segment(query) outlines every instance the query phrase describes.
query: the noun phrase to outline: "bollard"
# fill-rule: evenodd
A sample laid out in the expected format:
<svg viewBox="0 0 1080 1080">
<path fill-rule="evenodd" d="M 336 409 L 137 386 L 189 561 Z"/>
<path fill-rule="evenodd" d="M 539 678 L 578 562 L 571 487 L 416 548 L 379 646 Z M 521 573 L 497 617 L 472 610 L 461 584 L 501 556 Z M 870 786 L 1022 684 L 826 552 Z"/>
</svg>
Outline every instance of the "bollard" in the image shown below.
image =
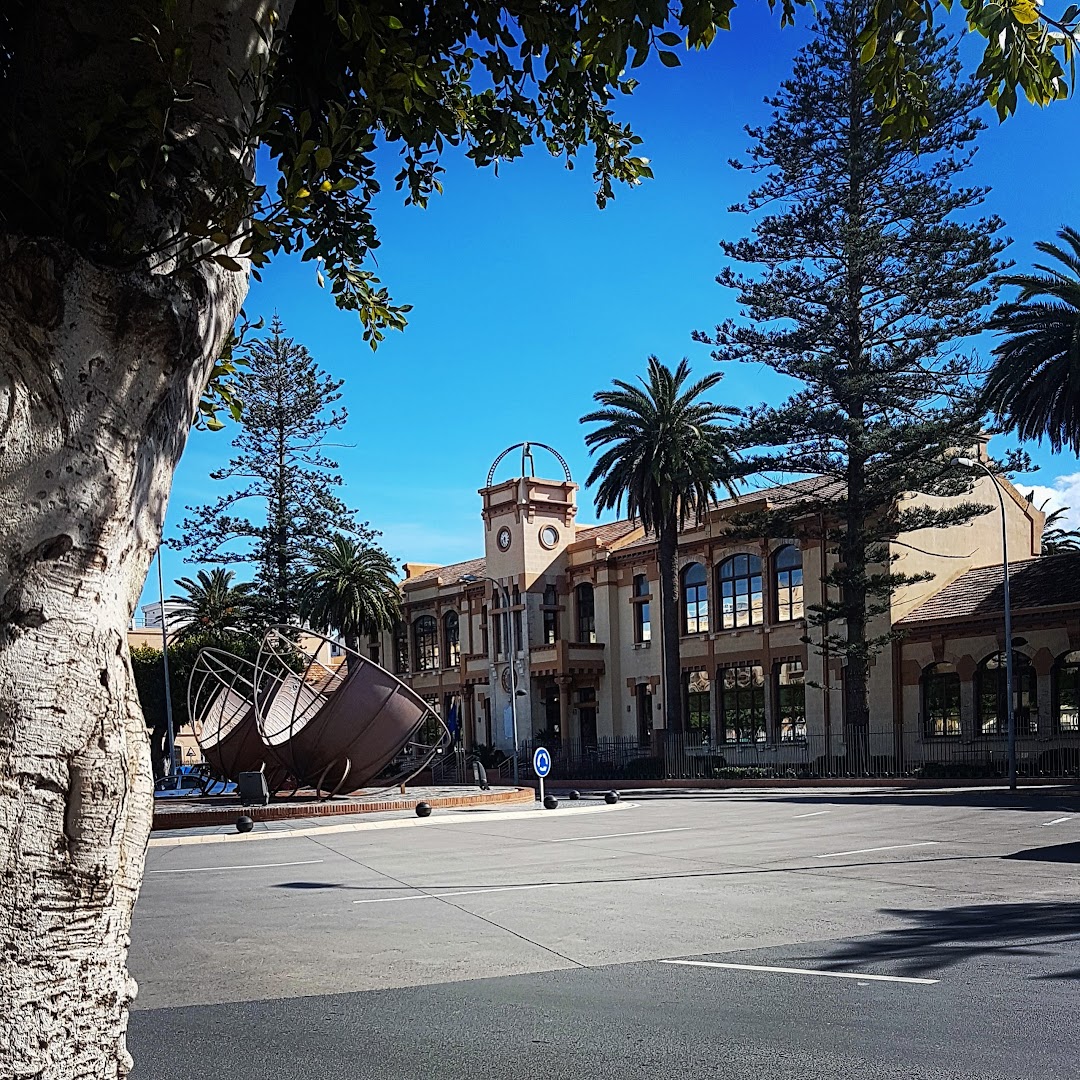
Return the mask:
<svg viewBox="0 0 1080 1080">
<path fill-rule="evenodd" d="M 543 804 L 546 809 L 551 810 L 558 808 L 558 800 L 553 795 L 547 794 L 544 799 Z"/>
<path fill-rule="evenodd" d="M 236 821 L 235 827 L 237 832 L 242 833 L 246 833 L 252 831 L 254 824 L 253 819 L 249 816 L 245 815 L 241 815 Z"/>
<path fill-rule="evenodd" d="M 433 808 L 426 802 L 422 801 L 416 804 L 415 808 L 415 812 L 418 817 L 424 818 L 430 816 Z"/>
<path fill-rule="evenodd" d="M 611 790 L 606 793 L 604 797 L 607 804 L 614 804 L 620 802 L 620 796 L 618 792 L 614 790 Z"/>
<path fill-rule="evenodd" d="M 572 801 L 581 800 L 580 792 L 576 790 L 571 790 L 568 794 L 568 798 Z"/>
</svg>

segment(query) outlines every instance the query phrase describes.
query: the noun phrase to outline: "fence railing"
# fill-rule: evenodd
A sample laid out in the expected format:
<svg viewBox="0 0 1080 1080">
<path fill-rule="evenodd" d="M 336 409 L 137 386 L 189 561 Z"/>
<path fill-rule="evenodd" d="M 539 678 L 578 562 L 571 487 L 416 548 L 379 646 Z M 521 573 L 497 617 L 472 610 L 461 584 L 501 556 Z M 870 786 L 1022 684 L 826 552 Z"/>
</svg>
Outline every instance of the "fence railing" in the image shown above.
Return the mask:
<svg viewBox="0 0 1080 1080">
<path fill-rule="evenodd" d="M 850 729 L 819 735 L 811 734 L 788 741 L 715 744 L 703 740 L 699 735 L 656 732 L 648 743 L 626 737 L 600 739 L 592 746 L 545 744 L 552 757 L 551 776 L 558 781 L 589 780 L 748 779 L 897 778 L 951 779 L 1003 777 L 1007 772 L 1007 751 L 1005 738 L 919 738 L 910 733 L 902 736 L 893 729 Z M 1048 741 L 1023 740 L 1018 748 L 1017 770 L 1020 777 L 1080 778 L 1080 735 L 1070 733 Z M 533 741 L 524 741 L 519 748 L 519 775 L 523 783 L 535 782 L 532 770 Z"/>
</svg>

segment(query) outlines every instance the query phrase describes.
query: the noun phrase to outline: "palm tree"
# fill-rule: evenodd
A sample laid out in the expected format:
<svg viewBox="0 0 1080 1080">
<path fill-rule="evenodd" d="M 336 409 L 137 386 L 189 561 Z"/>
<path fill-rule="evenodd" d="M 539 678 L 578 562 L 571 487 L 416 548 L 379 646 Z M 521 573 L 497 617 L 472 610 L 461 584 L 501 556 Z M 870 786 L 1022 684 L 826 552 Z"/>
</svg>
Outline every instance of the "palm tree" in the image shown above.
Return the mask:
<svg viewBox="0 0 1080 1080">
<path fill-rule="evenodd" d="M 216 568 L 208 572 L 199 570 L 194 581 L 187 577 L 178 579 L 177 583 L 187 595 L 170 597 L 170 602 L 174 604 L 176 616 L 183 624 L 177 636 L 181 639 L 203 634 L 220 639 L 232 632 L 240 631 L 251 621 L 253 584 L 247 583 L 231 584 L 235 575 L 233 571 Z"/>
<path fill-rule="evenodd" d="M 1016 299 L 996 310 L 988 325 L 1006 337 L 994 350 L 995 361 L 984 389 L 984 400 L 1006 427 L 1026 439 L 1048 439 L 1054 451 L 1067 447 L 1080 454 L 1080 232 L 1068 226 L 1057 233 L 1065 246 L 1039 241 L 1035 247 L 1059 265 L 1036 264 L 1034 273 L 1002 276 L 998 282 L 1021 289 Z"/>
<path fill-rule="evenodd" d="M 730 428 L 719 425 L 722 418 L 737 415 L 737 411 L 701 400 L 723 377 L 718 371 L 688 386 L 690 368 L 685 358 L 673 372 L 655 357 L 648 358 L 648 380 L 639 379 L 641 386 L 614 379 L 615 389 L 597 392 L 593 399 L 603 407 L 582 417 L 581 423 L 603 424 L 585 436 L 591 454 L 604 447 L 587 480 L 588 487 L 599 481 L 594 501 L 598 512 L 613 509 L 620 514 L 624 498 L 629 513 L 657 536 L 660 579 L 660 605 L 663 636 L 663 693 L 667 730 L 681 732 L 683 725 L 679 647 L 680 633 L 677 552 L 679 530 L 691 519 L 699 523 L 720 488 L 734 497 L 735 479 L 739 472 Z"/>
<path fill-rule="evenodd" d="M 400 594 L 397 579 L 398 569 L 389 556 L 379 548 L 339 534 L 326 545 L 316 549 L 311 556 L 312 567 L 300 580 L 300 615 L 316 629 L 340 633 L 347 648 L 359 653 L 361 635 L 392 629 L 400 619 Z"/>
</svg>

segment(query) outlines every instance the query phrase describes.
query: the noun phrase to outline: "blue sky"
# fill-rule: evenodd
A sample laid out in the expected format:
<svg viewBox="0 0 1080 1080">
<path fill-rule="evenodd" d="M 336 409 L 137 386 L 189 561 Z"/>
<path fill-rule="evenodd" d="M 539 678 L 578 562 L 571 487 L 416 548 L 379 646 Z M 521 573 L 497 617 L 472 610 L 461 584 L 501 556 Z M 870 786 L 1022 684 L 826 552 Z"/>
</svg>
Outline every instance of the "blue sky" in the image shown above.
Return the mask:
<svg viewBox="0 0 1080 1080">
<path fill-rule="evenodd" d="M 620 112 L 641 135 L 656 178 L 633 190 L 622 189 L 603 212 L 596 207 L 587 157 L 571 172 L 538 147 L 494 175 L 453 156 L 446 158 L 445 191 L 424 210 L 403 206 L 391 180 L 397 164 L 388 157 L 377 207 L 382 240 L 377 270 L 397 301 L 414 305 L 406 332 L 389 337 L 374 356 L 363 342 L 355 315 L 336 310 L 327 292 L 318 289 L 311 264 L 279 259 L 253 287 L 245 307 L 250 315 L 279 313 L 290 335 L 307 346 L 322 367 L 344 380 L 348 447 L 335 452 L 345 479 L 344 498 L 383 532 L 383 543 L 397 559 L 442 563 L 473 557 L 483 550 L 477 490 L 498 451 L 524 438 L 549 443 L 567 457 L 575 479 L 582 483 L 589 469 L 579 418 L 610 379 L 639 375 L 652 352 L 671 364 L 686 356 L 699 371 L 712 369 L 707 348 L 689 340 L 693 328 L 708 329 L 734 310 L 731 299 L 713 280 L 722 263 L 717 241 L 745 234 L 749 219 L 727 213 L 728 205 L 744 197 L 752 179 L 727 165 L 748 143 L 742 127 L 767 118 L 762 98 L 776 89 L 804 36 L 798 29 L 782 31 L 764 3 L 736 10 L 733 29 L 705 52 L 685 56 L 679 70 L 646 64 L 635 95 L 620 100 Z M 1051 239 L 1061 224 L 1074 223 L 1077 103 L 1072 99 L 1044 111 L 1025 106 L 1002 126 L 990 111 L 969 181 L 993 187 L 986 208 L 1004 217 L 1018 266 L 1029 265 L 1034 239 Z M 231 432 L 194 433 L 176 475 L 165 531 L 175 536 L 186 506 L 216 495 L 206 474 L 228 456 Z M 1074 457 L 1028 447 L 1040 470 L 1029 481 L 1080 511 L 1080 465 Z M 759 368 L 731 365 L 718 393 L 722 400 L 739 406 L 782 394 L 779 380 Z M 174 578 L 195 572 L 179 552 L 165 552 L 166 592 Z M 590 493 L 581 492 L 579 521 L 595 521 Z M 142 602 L 157 599 L 152 573 Z M 964 53 L 977 56 L 974 39 Z"/>
</svg>

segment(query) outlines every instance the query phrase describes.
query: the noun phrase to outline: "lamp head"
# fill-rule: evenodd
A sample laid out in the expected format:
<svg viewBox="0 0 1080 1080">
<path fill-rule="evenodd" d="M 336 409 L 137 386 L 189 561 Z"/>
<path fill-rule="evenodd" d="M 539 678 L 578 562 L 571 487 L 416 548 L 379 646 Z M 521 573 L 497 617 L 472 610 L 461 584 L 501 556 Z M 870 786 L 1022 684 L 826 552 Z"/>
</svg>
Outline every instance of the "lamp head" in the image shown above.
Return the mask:
<svg viewBox="0 0 1080 1080">
<path fill-rule="evenodd" d="M 957 456 L 952 459 L 954 463 L 967 468 L 971 468 L 976 467 L 977 463 L 974 459 L 966 456 Z"/>
<path fill-rule="evenodd" d="M 474 583 L 480 580 L 475 574 L 464 574 L 459 578 L 459 582 L 467 584 Z"/>
</svg>

